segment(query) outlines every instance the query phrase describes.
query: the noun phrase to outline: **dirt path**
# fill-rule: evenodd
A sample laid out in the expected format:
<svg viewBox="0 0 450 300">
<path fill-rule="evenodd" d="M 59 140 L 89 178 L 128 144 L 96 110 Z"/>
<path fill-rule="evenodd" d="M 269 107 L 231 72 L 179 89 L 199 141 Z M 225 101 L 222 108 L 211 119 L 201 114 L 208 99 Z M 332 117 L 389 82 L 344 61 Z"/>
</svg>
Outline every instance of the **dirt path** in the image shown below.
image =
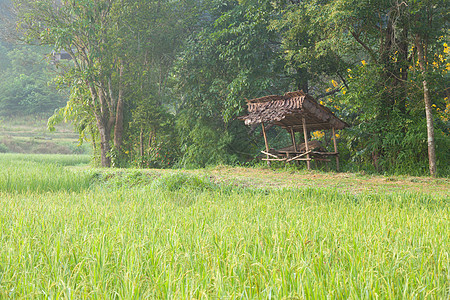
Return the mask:
<svg viewBox="0 0 450 300">
<path fill-rule="evenodd" d="M 212 169 L 187 171 L 191 173 L 203 174 L 212 177 L 213 181 L 247 186 L 280 188 L 285 187 L 319 187 L 336 188 L 343 191 L 352 193 L 369 192 L 382 192 L 386 193 L 403 191 L 408 192 L 419 192 L 439 196 L 448 196 L 450 200 L 450 178 L 415 177 L 407 176 L 391 176 L 369 175 L 358 173 L 328 173 L 316 171 L 309 171 L 303 170 L 290 172 L 259 168 L 247 168 L 220 166 Z"/>
</svg>

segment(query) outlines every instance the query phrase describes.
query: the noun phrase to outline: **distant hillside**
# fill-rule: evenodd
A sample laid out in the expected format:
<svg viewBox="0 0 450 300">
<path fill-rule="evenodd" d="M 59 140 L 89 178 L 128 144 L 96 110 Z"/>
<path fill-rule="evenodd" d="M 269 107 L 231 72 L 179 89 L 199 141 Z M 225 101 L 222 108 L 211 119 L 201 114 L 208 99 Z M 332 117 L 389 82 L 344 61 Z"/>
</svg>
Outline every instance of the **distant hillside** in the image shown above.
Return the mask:
<svg viewBox="0 0 450 300">
<path fill-rule="evenodd" d="M 56 91 L 56 87 L 49 84 L 55 74 L 53 66 L 49 65 L 46 59 L 46 54 L 50 53 L 50 49 L 43 47 L 23 45 L 18 41 L 13 38 L 15 34 L 11 31 L 14 27 L 8 13 L 11 4 L 11 0 L 0 0 L 0 32 L 0 116 L 7 117 L 36 115 L 47 117 L 51 116 L 55 109 L 59 108 L 65 105 L 66 97 Z"/>
<path fill-rule="evenodd" d="M 28 117 L 6 118 L 0 119 L 0 153 L 17 153 L 40 154 L 86 154 L 90 153 L 90 148 L 87 143 L 79 146 L 78 134 L 74 133 L 71 125 L 67 124 L 63 124 L 56 127 L 54 132 L 49 132 L 46 127 L 47 120 L 44 118 L 29 116 Z"/>
<path fill-rule="evenodd" d="M 50 84 L 52 77 L 53 77 L 51 68 L 45 60 L 45 54 L 49 50 L 32 46 L 14 45 L 7 43 L 4 40 L 0 42 L 0 116 L 35 115 L 39 115 L 48 117 L 53 114 L 54 110 L 65 105 L 66 99 L 63 95 L 57 92 L 55 87 Z"/>
</svg>

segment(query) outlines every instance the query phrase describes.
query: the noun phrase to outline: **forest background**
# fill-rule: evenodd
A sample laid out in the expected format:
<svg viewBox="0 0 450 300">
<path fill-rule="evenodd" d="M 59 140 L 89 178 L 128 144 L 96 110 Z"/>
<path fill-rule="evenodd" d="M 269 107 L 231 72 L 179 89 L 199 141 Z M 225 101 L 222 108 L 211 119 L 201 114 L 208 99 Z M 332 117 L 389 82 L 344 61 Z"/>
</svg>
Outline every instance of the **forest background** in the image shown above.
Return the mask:
<svg viewBox="0 0 450 300">
<path fill-rule="evenodd" d="M 340 151 L 345 170 L 420 175 L 429 174 L 444 176 L 450 175 L 450 127 L 448 19 L 448 1 L 341 0 L 327 1 L 199 1 L 189 0 L 167 1 L 96 0 L 62 1 L 1 0 L 3 40 L 0 44 L 0 112 L 1 116 L 34 115 L 51 115 L 48 125 L 51 130 L 60 122 L 71 122 L 80 135 L 80 140 L 92 144 L 94 161 L 106 167 L 200 167 L 219 164 L 253 164 L 263 145 L 260 128 L 248 128 L 235 117 L 246 114 L 246 99 L 303 89 L 352 126 L 339 133 Z M 289 135 L 273 127 L 267 132 L 274 147 L 288 144 Z M 311 132 L 311 137 L 327 143 L 331 138 L 327 132 Z M 54 54 L 66 51 L 71 60 L 56 60 Z"/>
</svg>

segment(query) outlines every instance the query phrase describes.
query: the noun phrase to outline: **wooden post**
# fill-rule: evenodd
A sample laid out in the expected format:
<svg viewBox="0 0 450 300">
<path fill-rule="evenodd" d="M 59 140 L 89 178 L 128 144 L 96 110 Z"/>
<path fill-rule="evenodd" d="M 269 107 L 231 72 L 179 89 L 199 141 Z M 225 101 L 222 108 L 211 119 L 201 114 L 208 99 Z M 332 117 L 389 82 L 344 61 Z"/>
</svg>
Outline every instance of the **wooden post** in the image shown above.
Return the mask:
<svg viewBox="0 0 450 300">
<path fill-rule="evenodd" d="M 327 131 L 325 131 L 324 134 L 325 148 L 328 148 L 328 142 L 327 135 Z M 327 172 L 329 172 L 329 160 L 327 161 L 325 161 L 326 169 Z"/>
<path fill-rule="evenodd" d="M 305 144 L 305 149 L 307 153 L 309 151 L 308 140 L 306 124 L 306 121 L 304 117 L 302 117 L 303 129 Z M 310 156 L 311 155 L 307 154 L 307 169 L 309 170 L 311 169 L 310 162 Z"/>
<path fill-rule="evenodd" d="M 264 124 L 265 123 L 261 122 L 262 126 L 262 130 L 264 138 L 266 150 L 266 152 L 269 152 L 269 148 L 268 144 L 267 137 Z M 267 163 L 270 167 L 270 161 L 269 161 Z M 269 157 L 269 155 L 266 155 L 267 160 Z"/>
<path fill-rule="evenodd" d="M 335 129 L 336 128 L 332 127 L 333 142 L 334 146 L 334 151 L 337 153 L 338 152 L 336 138 Z M 339 171 L 339 154 L 336 154 L 336 167 L 338 173 Z"/>
<path fill-rule="evenodd" d="M 295 134 L 293 130 L 293 127 L 290 127 L 290 131 L 293 144 L 293 148 L 296 153 L 297 151 L 297 147 L 295 138 Z"/>
</svg>

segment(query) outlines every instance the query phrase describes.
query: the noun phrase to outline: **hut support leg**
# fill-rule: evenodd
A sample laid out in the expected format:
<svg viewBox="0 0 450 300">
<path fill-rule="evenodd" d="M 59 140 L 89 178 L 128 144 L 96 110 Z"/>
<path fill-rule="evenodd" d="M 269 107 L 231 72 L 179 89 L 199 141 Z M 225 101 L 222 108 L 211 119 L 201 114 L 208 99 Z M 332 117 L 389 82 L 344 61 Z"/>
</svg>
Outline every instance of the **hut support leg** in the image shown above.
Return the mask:
<svg viewBox="0 0 450 300">
<path fill-rule="evenodd" d="M 266 152 L 269 152 L 269 148 L 268 144 L 267 137 L 265 129 L 265 126 L 263 122 L 261 123 L 262 127 L 262 130 L 264 138 L 266 150 Z M 268 166 L 270 166 L 270 161 L 267 161 Z M 269 159 L 269 155 L 266 155 L 266 158 Z"/>
<path fill-rule="evenodd" d="M 295 137 L 295 135 L 292 127 L 290 127 L 290 132 L 293 144 L 293 148 L 296 153 L 297 151 L 297 147 Z"/>
<path fill-rule="evenodd" d="M 302 117 L 303 129 L 305 144 L 305 149 L 307 153 L 309 151 L 308 140 L 307 130 L 306 125 L 306 121 L 304 117 Z M 307 169 L 309 170 L 311 169 L 310 160 L 310 156 L 311 155 L 307 154 Z"/>
<path fill-rule="evenodd" d="M 293 149 L 296 153 L 298 151 L 297 148 L 297 146 L 295 138 L 295 134 L 293 128 L 294 127 L 290 127 L 290 131 L 293 144 Z M 299 163 L 299 161 L 295 161 L 294 163 L 298 165 Z"/>
<path fill-rule="evenodd" d="M 336 138 L 335 129 L 336 128 L 332 127 L 332 134 L 334 147 L 334 151 L 337 153 L 338 152 Z M 339 154 L 337 154 L 336 157 L 336 167 L 338 173 L 339 171 Z"/>
</svg>

